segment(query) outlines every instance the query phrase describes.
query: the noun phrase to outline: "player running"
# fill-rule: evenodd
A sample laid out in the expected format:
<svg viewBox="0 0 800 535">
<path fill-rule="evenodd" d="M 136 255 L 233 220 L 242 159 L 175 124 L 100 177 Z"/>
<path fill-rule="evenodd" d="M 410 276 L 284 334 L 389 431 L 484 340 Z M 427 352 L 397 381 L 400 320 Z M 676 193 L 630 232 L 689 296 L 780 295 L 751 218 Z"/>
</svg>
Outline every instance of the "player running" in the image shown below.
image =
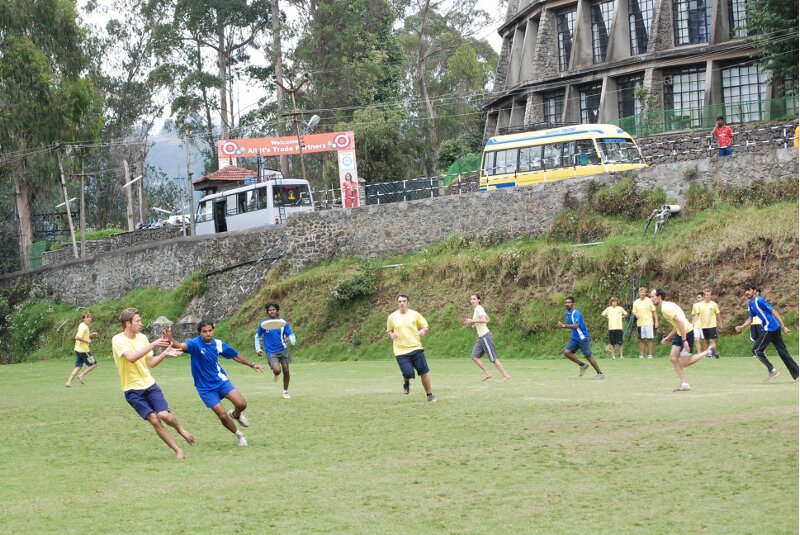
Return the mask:
<svg viewBox="0 0 800 535">
<path fill-rule="evenodd" d="M 279 375 L 283 374 L 283 391 L 282 398 L 287 399 L 292 399 L 289 392 L 290 374 L 289 366 L 291 359 L 287 344 L 295 345 L 296 338 L 289 324 L 279 316 L 280 306 L 276 303 L 269 303 L 265 305 L 267 317 L 260 325 L 255 335 L 255 349 L 258 356 L 266 353 L 268 363 L 274 374 L 273 378 L 276 382 Z"/>
<path fill-rule="evenodd" d="M 246 447 L 248 443 L 243 433 L 238 428 L 233 420 L 237 420 L 244 428 L 249 427 L 248 418 L 242 413 L 247 407 L 246 400 L 228 378 L 226 372 L 219 364 L 218 359 L 223 357 L 247 366 L 260 373 L 265 368 L 238 354 L 236 350 L 221 340 L 214 338 L 214 322 L 203 320 L 197 324 L 198 336 L 181 343 L 171 339 L 171 332 L 167 330 L 167 335 L 171 340 L 172 347 L 189 353 L 191 357 L 191 370 L 196 390 L 204 404 L 216 414 L 223 426 L 237 436 L 239 446 Z M 235 407 L 227 413 L 222 403 L 223 398 L 228 399 Z"/>
</svg>

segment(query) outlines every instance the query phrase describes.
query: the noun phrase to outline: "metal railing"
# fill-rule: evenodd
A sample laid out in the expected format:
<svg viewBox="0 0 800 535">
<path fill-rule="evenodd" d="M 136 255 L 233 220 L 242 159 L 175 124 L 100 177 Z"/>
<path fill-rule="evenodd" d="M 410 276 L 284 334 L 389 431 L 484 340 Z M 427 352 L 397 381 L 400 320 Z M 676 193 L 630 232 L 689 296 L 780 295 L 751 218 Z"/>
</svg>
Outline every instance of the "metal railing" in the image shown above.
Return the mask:
<svg viewBox="0 0 800 535">
<path fill-rule="evenodd" d="M 611 124 L 617 125 L 635 137 L 643 137 L 658 134 L 696 129 L 713 129 L 717 116 L 723 116 L 728 124 L 737 124 L 753 122 L 791 120 L 798 116 L 798 96 L 788 96 L 775 99 L 716 104 L 710 106 L 656 111 L 639 114 L 607 121 Z"/>
</svg>

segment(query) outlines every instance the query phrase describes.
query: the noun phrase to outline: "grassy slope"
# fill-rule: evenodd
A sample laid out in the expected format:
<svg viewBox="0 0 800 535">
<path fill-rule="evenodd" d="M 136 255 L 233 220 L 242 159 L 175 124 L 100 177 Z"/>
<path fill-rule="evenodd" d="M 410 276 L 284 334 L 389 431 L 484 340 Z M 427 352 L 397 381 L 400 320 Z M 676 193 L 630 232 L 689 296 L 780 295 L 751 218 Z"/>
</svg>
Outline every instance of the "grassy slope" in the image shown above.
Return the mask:
<svg viewBox="0 0 800 535">
<path fill-rule="evenodd" d="M 692 217 L 673 218 L 660 238 L 642 237 L 642 224 L 620 219 L 606 219 L 612 235 L 601 246 L 576 248 L 567 243 L 544 239 L 522 239 L 486 246 L 486 238 L 471 239 L 455 236 L 420 252 L 367 262 L 346 257 L 293 276 L 272 271 L 260 290 L 232 318 L 221 323 L 216 334 L 247 354 L 252 354 L 252 338 L 266 302 L 278 301 L 301 341 L 294 349 L 296 359 L 318 361 L 384 359 L 391 352 L 385 333 L 385 318 L 394 308 L 398 291 L 411 295 L 411 306 L 425 315 L 432 327 L 424 342 L 429 354 L 438 357 L 468 356 L 474 339 L 473 332 L 462 326 L 459 319 L 472 313 L 467 301 L 470 292 L 481 292 L 502 358 L 558 358 L 569 333 L 552 327 L 563 317 L 563 298 L 567 292 L 574 294 L 592 332 L 595 353 L 604 354 L 606 325 L 600 314 L 612 293 L 626 302 L 633 275 L 643 274 L 642 284 L 662 286 L 672 291 L 688 314 L 694 291 L 708 285 L 714 289 L 724 317 L 723 337 L 720 346 L 726 356 L 748 356 L 749 344 L 746 335 L 734 336 L 732 327 L 744 319 L 745 302 L 740 283 L 752 277 L 763 285 L 766 297 L 782 312 L 789 326 L 797 324 L 798 248 L 797 202 L 775 204 L 763 208 L 719 206 Z M 79 320 L 77 311 L 68 305 L 33 302 L 12 326 L 11 344 L 29 359 L 71 358 L 72 336 Z M 175 321 L 193 294 L 203 290 L 200 276 L 193 278 L 175 292 L 165 293 L 152 289 L 136 290 L 122 299 L 92 307 L 100 335 L 93 347 L 100 356 L 108 352 L 111 336 L 119 330 L 115 318 L 125 306 L 138 306 L 147 324 L 163 315 Z M 366 296 L 346 302 L 331 299 L 332 290 L 343 281 L 358 281 L 366 277 L 375 288 Z M 625 346 L 628 357 L 638 355 L 638 343 L 632 338 Z M 797 347 L 797 335 L 793 331 L 788 347 Z"/>
<path fill-rule="evenodd" d="M 238 448 L 233 437 L 202 404 L 194 390 L 186 359 L 170 359 L 153 371 L 175 413 L 199 441 L 181 464 L 124 401 L 112 361 L 104 357 L 85 385 L 61 386 L 71 366 L 61 360 L 5 366 L 0 377 L 0 424 L 8 431 L 0 441 L 2 472 L 0 528 L 6 533 L 575 533 L 798 533 L 798 433 L 797 387 L 785 373 L 773 385 L 758 384 L 762 370 L 754 358 L 705 361 L 690 370 L 694 392 L 673 394 L 674 374 L 666 360 L 608 362 L 606 382 L 578 379 L 575 366 L 565 360 L 507 362 L 513 380 L 480 382 L 477 369 L 468 361 L 431 359 L 432 377 L 439 403 L 426 403 L 416 380 L 410 396 L 402 396 L 397 368 L 392 362 L 295 363 L 290 401 L 281 400 L 278 384 L 235 363 L 225 368 L 249 402 L 249 448 Z"/>
</svg>

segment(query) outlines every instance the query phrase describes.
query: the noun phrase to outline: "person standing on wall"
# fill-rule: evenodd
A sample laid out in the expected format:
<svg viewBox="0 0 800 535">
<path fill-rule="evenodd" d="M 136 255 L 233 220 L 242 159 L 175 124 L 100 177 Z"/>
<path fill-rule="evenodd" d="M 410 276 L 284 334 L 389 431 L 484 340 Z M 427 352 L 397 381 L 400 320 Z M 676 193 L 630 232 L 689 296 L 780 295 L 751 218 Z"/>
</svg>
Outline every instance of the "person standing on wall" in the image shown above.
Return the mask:
<svg viewBox="0 0 800 535">
<path fill-rule="evenodd" d="M 718 147 L 718 152 L 719 156 L 728 156 L 732 154 L 733 150 L 732 144 L 734 133 L 730 127 L 726 124 L 723 116 L 719 116 L 717 119 L 716 126 L 711 132 L 711 136 L 716 138 Z"/>
</svg>

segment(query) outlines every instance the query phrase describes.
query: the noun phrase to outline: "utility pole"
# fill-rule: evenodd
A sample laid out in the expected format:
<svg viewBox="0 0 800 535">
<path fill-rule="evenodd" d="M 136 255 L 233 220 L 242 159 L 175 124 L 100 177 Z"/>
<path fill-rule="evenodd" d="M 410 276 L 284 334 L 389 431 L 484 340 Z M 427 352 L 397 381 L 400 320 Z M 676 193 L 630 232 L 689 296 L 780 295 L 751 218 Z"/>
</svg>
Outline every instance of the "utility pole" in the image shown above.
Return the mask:
<svg viewBox="0 0 800 535">
<path fill-rule="evenodd" d="M 128 230 L 130 232 L 134 231 L 134 220 L 133 201 L 132 188 L 128 187 L 126 189 L 127 204 L 126 211 Z M 128 185 L 131 180 L 129 166 L 127 160 L 123 160 L 124 180 L 124 184 Z"/>
<path fill-rule="evenodd" d="M 80 224 L 81 244 L 80 255 L 82 258 L 86 256 L 86 242 L 85 229 L 86 225 L 85 214 L 85 185 L 84 158 L 83 149 L 75 146 L 80 162 Z"/>
<path fill-rule="evenodd" d="M 59 142 L 56 149 L 57 159 L 59 169 L 60 181 L 65 203 L 67 214 L 67 218 L 73 247 L 74 257 L 79 258 L 78 249 L 75 234 L 73 222 L 72 220 L 69 196 L 66 185 L 62 156 L 62 146 Z"/>
<path fill-rule="evenodd" d="M 284 92 L 282 87 L 283 81 L 282 54 L 281 45 L 279 0 L 272 0 L 272 19 L 273 41 L 274 58 L 276 89 L 276 97 L 278 105 L 278 116 L 283 118 L 285 111 Z M 285 178 L 289 178 L 289 161 L 286 155 L 280 155 L 280 169 L 282 174 Z M 285 135 L 285 125 L 281 122 L 278 123 L 278 135 Z"/>
<path fill-rule="evenodd" d="M 187 172 L 188 184 L 189 202 L 191 233 L 192 236 L 196 235 L 195 228 L 195 212 L 192 177 L 193 176 L 192 169 L 192 163 L 191 138 L 185 138 L 184 143 L 186 151 Z M 185 218 L 185 214 L 182 213 L 182 218 Z"/>
<path fill-rule="evenodd" d="M 277 77 L 273 79 L 273 83 L 284 91 L 289 93 L 291 97 L 293 109 L 292 117 L 294 122 L 295 132 L 297 137 L 301 164 L 302 176 L 303 180 L 307 180 L 306 171 L 304 163 L 303 150 L 303 145 L 300 133 L 299 122 L 300 124 L 299 115 L 297 110 L 295 94 L 307 83 L 309 82 L 309 75 L 305 73 L 303 78 L 299 85 L 295 86 L 293 82 L 289 80 L 288 88 L 282 83 L 278 82 Z"/>
<path fill-rule="evenodd" d="M 144 177 L 145 173 L 144 164 L 144 156 L 141 150 L 137 154 L 137 167 L 142 178 L 139 181 L 137 189 L 138 193 L 139 209 L 139 215 L 140 227 L 144 229 L 147 209 L 144 193 Z"/>
</svg>

